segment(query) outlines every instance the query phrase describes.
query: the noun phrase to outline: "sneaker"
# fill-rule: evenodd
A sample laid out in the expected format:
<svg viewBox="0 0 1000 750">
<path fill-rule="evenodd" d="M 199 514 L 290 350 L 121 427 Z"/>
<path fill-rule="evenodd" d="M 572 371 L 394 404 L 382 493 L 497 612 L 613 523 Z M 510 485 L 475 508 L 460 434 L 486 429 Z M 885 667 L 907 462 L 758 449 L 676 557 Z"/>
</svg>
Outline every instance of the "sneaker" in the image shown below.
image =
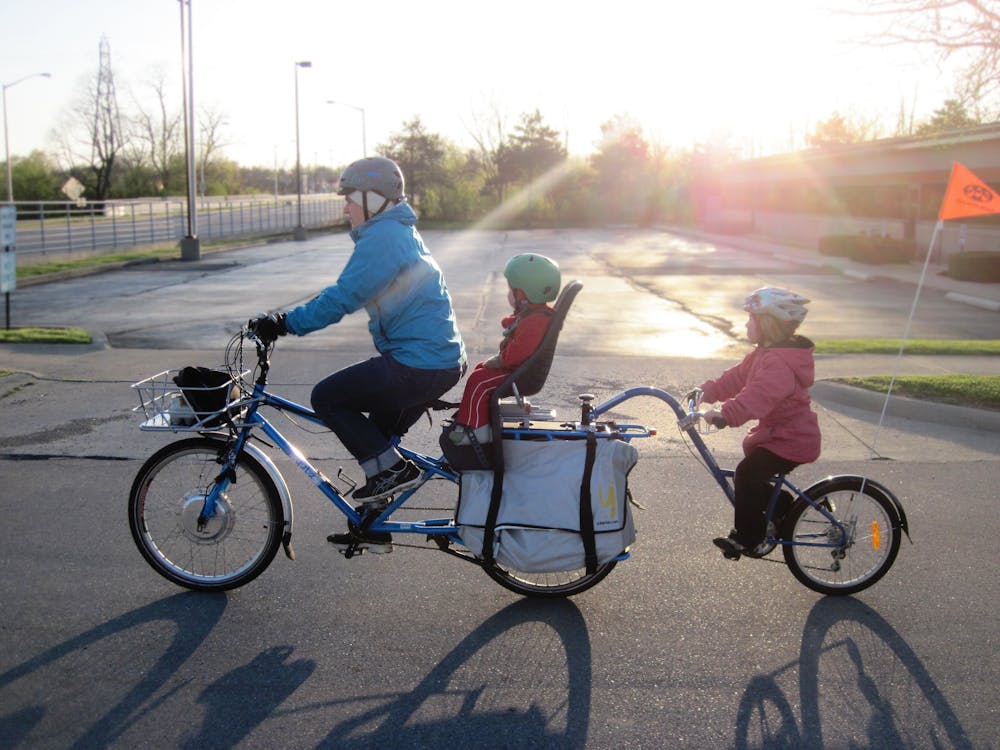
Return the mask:
<svg viewBox="0 0 1000 750">
<path fill-rule="evenodd" d="M 348 532 L 328 535 L 326 540 L 342 552 L 346 552 L 353 544 L 356 551 L 366 550 L 375 554 L 384 554 L 392 552 L 391 534 L 384 532 L 368 532 L 363 535 L 355 528 L 351 528 Z"/>
<path fill-rule="evenodd" d="M 733 560 L 739 560 L 742 554 L 745 552 L 746 548 L 730 536 L 728 537 L 719 537 L 713 539 L 713 544 L 721 549 L 725 558 Z"/>
<path fill-rule="evenodd" d="M 369 501 L 382 498 L 415 486 L 421 483 L 422 478 L 420 469 L 413 463 L 405 459 L 399 461 L 392 467 L 383 471 L 368 479 L 364 486 L 355 490 L 352 496 L 355 500 Z"/>
</svg>

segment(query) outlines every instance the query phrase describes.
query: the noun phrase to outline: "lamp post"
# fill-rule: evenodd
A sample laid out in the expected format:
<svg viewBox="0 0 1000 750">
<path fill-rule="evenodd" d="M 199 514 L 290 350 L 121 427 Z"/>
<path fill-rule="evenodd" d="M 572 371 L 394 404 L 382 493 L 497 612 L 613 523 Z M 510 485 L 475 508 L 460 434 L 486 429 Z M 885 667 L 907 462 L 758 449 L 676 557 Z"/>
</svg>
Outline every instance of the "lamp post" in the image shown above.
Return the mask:
<svg viewBox="0 0 1000 750">
<path fill-rule="evenodd" d="M 337 105 L 337 104 L 348 107 L 360 112 L 362 120 L 363 157 L 367 157 L 366 139 L 365 109 L 354 105 L 343 102 L 330 100 L 326 102 L 331 105 Z"/>
<path fill-rule="evenodd" d="M 11 82 L 2 84 L 3 117 L 5 146 L 6 172 L 7 203 L 14 203 L 12 188 L 12 174 L 10 157 L 9 136 L 7 113 L 7 102 L 6 95 L 7 89 L 12 87 L 25 80 L 35 77 L 43 77 L 47 78 L 51 77 L 50 73 L 45 72 L 43 73 L 34 73 Z"/>
<path fill-rule="evenodd" d="M 182 73 L 182 91 L 184 107 L 185 145 L 187 196 L 187 235 L 180 241 L 181 260 L 200 260 L 200 240 L 197 235 L 197 216 L 194 141 L 193 57 L 192 21 L 191 16 L 191 0 L 178 0 L 180 8 Z"/>
<path fill-rule="evenodd" d="M 302 191 L 301 170 L 299 124 L 299 103 L 298 80 L 298 72 L 299 68 L 311 68 L 311 61 L 300 61 L 295 63 L 295 114 L 296 144 L 296 172 L 297 194 L 297 225 L 294 234 L 294 239 L 301 241 L 307 238 L 306 230 L 302 222 Z"/>
</svg>

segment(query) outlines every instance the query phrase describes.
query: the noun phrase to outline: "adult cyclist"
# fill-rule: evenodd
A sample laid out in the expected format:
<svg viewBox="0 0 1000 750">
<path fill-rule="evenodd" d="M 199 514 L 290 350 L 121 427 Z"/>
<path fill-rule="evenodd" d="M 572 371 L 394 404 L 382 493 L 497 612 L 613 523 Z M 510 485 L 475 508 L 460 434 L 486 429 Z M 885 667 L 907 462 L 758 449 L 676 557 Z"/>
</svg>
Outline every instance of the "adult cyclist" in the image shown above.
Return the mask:
<svg viewBox="0 0 1000 750">
<path fill-rule="evenodd" d="M 396 163 L 385 157 L 368 157 L 350 164 L 340 178 L 338 193 L 346 198 L 345 213 L 350 221 L 354 250 L 337 281 L 308 302 L 288 311 L 259 318 L 255 323 L 258 336 L 269 341 L 287 333 L 302 336 L 340 321 L 343 317 L 364 307 L 369 316 L 369 329 L 378 355 L 330 374 L 313 388 L 310 402 L 320 419 L 333 431 L 365 472 L 366 483 L 353 492 L 353 499 L 369 504 L 421 483 L 420 468 L 397 453 L 392 438 L 403 435 L 421 416 L 426 404 L 442 396 L 460 380 L 466 365 L 465 351 L 444 277 L 416 229 L 417 217 L 404 195 L 404 176 Z M 373 552 L 389 551 L 389 534 L 369 534 L 363 542 Z M 358 539 L 350 534 L 332 534 L 327 541 L 343 547 Z"/>
</svg>

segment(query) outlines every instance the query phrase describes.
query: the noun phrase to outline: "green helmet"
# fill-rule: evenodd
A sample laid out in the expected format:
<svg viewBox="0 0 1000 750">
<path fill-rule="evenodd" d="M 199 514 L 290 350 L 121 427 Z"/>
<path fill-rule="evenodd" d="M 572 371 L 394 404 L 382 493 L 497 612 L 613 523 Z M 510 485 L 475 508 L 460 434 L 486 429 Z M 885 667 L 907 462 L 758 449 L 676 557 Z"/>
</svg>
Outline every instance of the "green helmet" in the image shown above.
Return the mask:
<svg viewBox="0 0 1000 750">
<path fill-rule="evenodd" d="M 557 263 L 548 257 L 538 254 L 526 253 L 515 256 L 508 261 L 504 269 L 504 275 L 512 289 L 521 289 L 529 301 L 538 304 L 553 301 L 558 295 L 561 283 L 561 275 Z"/>
</svg>

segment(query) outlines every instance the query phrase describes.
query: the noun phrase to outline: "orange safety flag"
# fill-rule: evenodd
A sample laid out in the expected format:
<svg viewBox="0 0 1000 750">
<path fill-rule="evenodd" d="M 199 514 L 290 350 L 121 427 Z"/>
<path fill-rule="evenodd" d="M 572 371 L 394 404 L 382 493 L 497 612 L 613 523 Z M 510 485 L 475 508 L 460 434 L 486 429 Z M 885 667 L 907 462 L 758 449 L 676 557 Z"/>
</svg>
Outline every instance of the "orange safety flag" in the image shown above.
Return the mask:
<svg viewBox="0 0 1000 750">
<path fill-rule="evenodd" d="M 1000 194 L 988 186 L 971 171 L 959 163 L 954 161 L 949 181 L 939 214 L 940 221 L 966 217 L 1000 213 Z"/>
</svg>

